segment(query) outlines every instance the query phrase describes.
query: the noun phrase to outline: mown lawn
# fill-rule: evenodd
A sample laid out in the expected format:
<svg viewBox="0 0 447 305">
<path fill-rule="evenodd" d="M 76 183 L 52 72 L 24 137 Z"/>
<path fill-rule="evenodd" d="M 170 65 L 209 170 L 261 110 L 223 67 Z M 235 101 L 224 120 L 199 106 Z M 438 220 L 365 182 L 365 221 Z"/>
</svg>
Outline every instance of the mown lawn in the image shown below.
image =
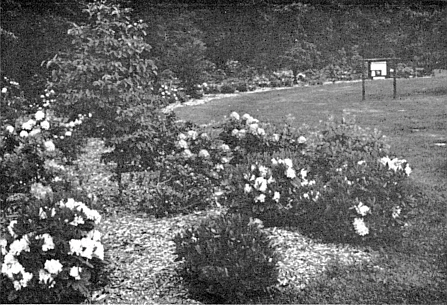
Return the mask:
<svg viewBox="0 0 447 305">
<path fill-rule="evenodd" d="M 387 80 L 367 82 L 367 101 L 361 102 L 361 83 L 344 83 L 310 87 L 303 87 L 246 94 L 218 99 L 201 105 L 182 107 L 175 110 L 180 118 L 202 124 L 218 121 L 231 112 L 248 113 L 262 121 L 300 125 L 304 123 L 313 126 L 333 115 L 340 117 L 344 114 L 355 115 L 357 124 L 363 127 L 378 128 L 388 137 L 389 142 L 398 157 L 406 157 L 414 171 L 411 176 L 414 181 L 415 193 L 420 195 L 419 205 L 415 209 L 415 216 L 410 222 L 402 245 L 380 249 L 359 248 L 340 245 L 327 245 L 305 238 L 296 232 L 285 230 L 275 230 L 269 233 L 281 241 L 282 267 L 288 273 L 281 273 L 281 284 L 270 297 L 255 299 L 251 303 L 439 303 L 445 302 L 447 289 L 445 277 L 441 272 L 443 248 L 447 239 L 447 146 L 442 146 L 447 140 L 447 78 L 423 78 L 425 79 L 398 80 L 398 99 L 392 100 L 392 82 Z M 176 272 L 176 264 L 173 260 L 172 236 L 184 227 L 215 211 L 209 211 L 159 219 L 130 211 L 113 200 L 117 185 L 109 180 L 111 170 L 99 163 L 99 155 L 103 150 L 100 143 L 91 142 L 78 164 L 80 172 L 84 177 L 84 185 L 102 197 L 104 221 L 101 225 L 103 232 L 106 255 L 112 263 L 110 267 L 111 282 L 105 289 L 97 294 L 101 302 L 110 303 L 217 303 L 223 300 L 197 298 L 189 294 Z M 302 286 L 304 278 L 310 279 Z"/>
</svg>

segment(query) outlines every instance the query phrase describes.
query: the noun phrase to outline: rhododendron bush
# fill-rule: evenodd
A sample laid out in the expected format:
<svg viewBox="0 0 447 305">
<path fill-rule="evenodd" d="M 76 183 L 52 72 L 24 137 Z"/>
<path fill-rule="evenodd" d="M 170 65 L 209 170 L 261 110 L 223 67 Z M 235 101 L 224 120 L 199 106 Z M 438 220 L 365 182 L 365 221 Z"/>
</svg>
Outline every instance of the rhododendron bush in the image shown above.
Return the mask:
<svg viewBox="0 0 447 305">
<path fill-rule="evenodd" d="M 395 242 L 399 237 L 409 212 L 414 202 L 407 178 L 412 171 L 406 160 L 390 157 L 391 153 L 382 136 L 378 131 L 365 130 L 344 119 L 339 123 L 331 120 L 317 131 L 306 136 L 297 130 L 284 137 L 283 134 L 271 134 L 263 129 L 259 132 L 261 123 L 248 115 L 241 116 L 233 112 L 224 128 L 237 124 L 246 128 L 233 129 L 230 136 L 224 133 L 226 139 L 239 157 L 237 174 L 233 177 L 232 190 L 228 196 L 227 204 L 232 212 L 244 213 L 262 219 L 267 226 L 295 225 L 301 228 L 304 233 L 333 242 Z M 280 145 L 275 145 L 283 138 L 288 138 Z M 283 130 L 293 130 L 288 127 Z M 237 154 L 238 151 L 246 154 Z"/>
<path fill-rule="evenodd" d="M 229 165 L 232 155 L 229 146 L 211 137 L 207 132 L 203 131 L 198 132 L 196 126 L 184 126 L 173 140 L 173 147 L 164 146 L 165 150 L 157 157 L 153 159 L 154 165 L 145 171 L 132 173 L 124 193 L 126 201 L 139 204 L 142 209 L 158 216 L 163 216 L 173 213 L 184 213 L 199 209 L 203 209 L 212 205 L 215 200 L 215 193 L 219 191 L 220 186 L 225 179 L 225 170 Z"/>
<path fill-rule="evenodd" d="M 80 302 L 89 297 L 92 284 L 98 284 L 104 262 L 104 248 L 101 242 L 101 233 L 94 228 L 101 220 L 100 214 L 83 203 L 70 198 L 55 202 L 46 196 L 44 200 L 36 199 L 43 194 L 34 187 L 34 203 L 24 208 L 18 218 L 10 221 L 0 240 L 1 254 L 1 280 L 2 302 L 29 303 L 41 303 Z"/>
</svg>

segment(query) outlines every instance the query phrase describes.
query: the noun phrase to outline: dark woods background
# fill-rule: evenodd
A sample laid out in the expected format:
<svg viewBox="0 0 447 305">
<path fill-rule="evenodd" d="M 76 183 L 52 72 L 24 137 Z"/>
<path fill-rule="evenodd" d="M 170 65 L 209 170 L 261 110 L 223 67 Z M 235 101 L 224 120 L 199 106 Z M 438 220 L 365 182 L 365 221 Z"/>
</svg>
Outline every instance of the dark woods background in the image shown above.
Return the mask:
<svg viewBox="0 0 447 305">
<path fill-rule="evenodd" d="M 143 20 L 151 26 L 146 40 L 152 47 L 151 53 L 160 73 L 167 77 L 176 77 L 190 80 L 198 83 L 222 70 L 226 76 L 243 71 L 247 73 L 289 69 L 297 73 L 303 71 L 317 71 L 335 65 L 343 70 L 358 71 L 361 57 L 400 57 L 402 63 L 423 67 L 427 71 L 447 67 L 447 1 L 370 1 L 350 0 L 341 1 L 319 0 L 298 2 L 273 0 L 221 0 L 163 1 L 123 0 L 114 2 L 133 9 L 133 17 Z M 82 24 L 88 20 L 86 15 L 82 13 L 83 1 L 79 0 L 25 1 L 15 0 L 3 0 L 1 4 L 1 74 L 20 83 L 28 98 L 34 98 L 40 94 L 50 72 L 42 63 L 71 45 L 67 33 L 70 23 Z"/>
</svg>

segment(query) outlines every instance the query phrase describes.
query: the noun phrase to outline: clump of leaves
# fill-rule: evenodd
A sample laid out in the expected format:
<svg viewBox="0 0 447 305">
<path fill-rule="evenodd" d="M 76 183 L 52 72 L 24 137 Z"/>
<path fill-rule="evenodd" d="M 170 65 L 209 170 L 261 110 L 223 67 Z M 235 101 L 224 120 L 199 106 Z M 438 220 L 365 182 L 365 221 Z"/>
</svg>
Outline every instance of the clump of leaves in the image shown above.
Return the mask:
<svg viewBox="0 0 447 305">
<path fill-rule="evenodd" d="M 274 247 L 268 237 L 260 228 L 260 221 L 247 218 L 238 214 L 227 214 L 205 219 L 196 227 L 190 228 L 178 234 L 174 239 L 178 260 L 183 260 L 182 273 L 184 278 L 193 292 L 201 292 L 220 297 L 220 301 L 241 302 L 247 297 L 265 292 L 276 283 L 278 274 L 277 265 L 278 258 Z"/>
</svg>

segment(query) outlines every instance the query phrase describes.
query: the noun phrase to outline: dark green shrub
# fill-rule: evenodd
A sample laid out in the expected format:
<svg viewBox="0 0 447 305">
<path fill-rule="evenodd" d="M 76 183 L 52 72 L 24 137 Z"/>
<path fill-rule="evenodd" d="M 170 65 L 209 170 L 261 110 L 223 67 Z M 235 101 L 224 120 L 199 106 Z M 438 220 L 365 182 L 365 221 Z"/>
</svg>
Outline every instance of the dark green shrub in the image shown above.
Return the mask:
<svg viewBox="0 0 447 305">
<path fill-rule="evenodd" d="M 247 92 L 248 90 L 248 85 L 244 82 L 239 82 L 241 83 L 237 83 L 236 86 L 236 90 L 240 92 Z"/>
<path fill-rule="evenodd" d="M 183 276 L 193 291 L 219 296 L 223 300 L 229 302 L 243 302 L 245 298 L 265 292 L 271 286 L 276 284 L 278 273 L 276 265 L 278 259 L 274 248 L 266 235 L 260 230 L 258 221 L 254 221 L 237 214 L 229 214 L 205 219 L 196 227 L 190 228 L 178 234 L 174 239 L 178 260 L 183 260 L 182 271 Z"/>
<path fill-rule="evenodd" d="M 281 87 L 281 82 L 280 80 L 274 79 L 275 80 L 271 80 L 270 83 L 270 87 L 274 88 L 279 87 Z"/>
<path fill-rule="evenodd" d="M 225 94 L 234 93 L 235 91 L 235 87 L 231 84 L 223 84 L 220 89 L 220 92 Z"/>
<path fill-rule="evenodd" d="M 289 78 L 283 80 L 283 85 L 287 87 L 292 87 L 293 85 L 293 79 Z"/>
</svg>

